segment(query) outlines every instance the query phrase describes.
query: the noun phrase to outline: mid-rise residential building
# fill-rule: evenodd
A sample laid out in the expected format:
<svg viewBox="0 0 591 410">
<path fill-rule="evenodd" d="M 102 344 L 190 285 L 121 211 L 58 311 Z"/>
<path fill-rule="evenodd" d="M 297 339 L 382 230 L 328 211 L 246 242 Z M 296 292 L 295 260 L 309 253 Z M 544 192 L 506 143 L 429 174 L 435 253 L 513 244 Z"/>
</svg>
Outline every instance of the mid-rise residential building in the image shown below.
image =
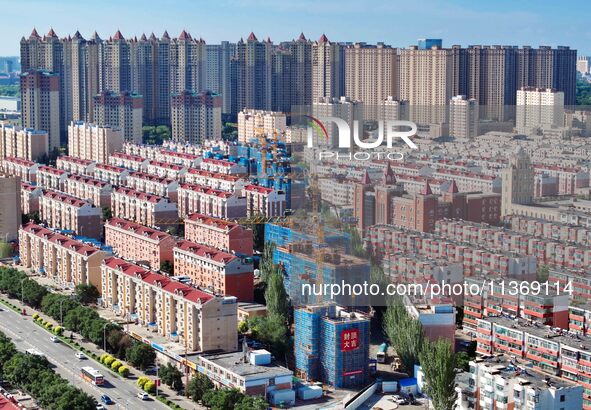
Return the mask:
<svg viewBox="0 0 591 410">
<path fill-rule="evenodd" d="M 370 319 L 365 313 L 354 311 L 348 311 L 334 304 L 328 304 L 310 305 L 298 308 L 294 311 L 295 335 L 294 345 L 296 366 L 296 376 L 306 380 L 321 381 L 337 388 L 348 388 L 364 385 L 367 381 L 369 369 Z"/>
<path fill-rule="evenodd" d="M 246 199 L 246 206 L 247 216 L 263 216 L 267 218 L 278 217 L 283 216 L 286 209 L 286 193 L 283 191 L 256 185 L 248 185 L 244 188 L 244 192 Z"/>
<path fill-rule="evenodd" d="M 41 164 L 28 160 L 10 157 L 3 159 L 2 164 L 3 171 L 7 175 L 20 177 L 22 181 L 31 183 L 35 183 L 37 180 L 37 172 Z"/>
<path fill-rule="evenodd" d="M 12 157 L 35 161 L 42 160 L 48 156 L 49 148 L 48 135 L 46 131 L 42 131 L 29 128 L 23 128 L 2 122 L 0 124 L 0 154 L 1 158 Z"/>
<path fill-rule="evenodd" d="M 254 287 L 253 264 L 252 257 L 239 256 L 218 250 L 214 248 L 185 240 L 181 240 L 173 250 L 175 275 L 188 276 L 193 283 L 216 294 L 234 296 L 240 301 L 252 301 L 254 296 Z"/>
<path fill-rule="evenodd" d="M 459 373 L 456 377 L 457 402 L 454 408 L 460 410 L 496 408 L 529 409 L 549 410 L 554 409 L 583 409 L 583 387 L 574 382 L 562 379 L 529 369 L 525 364 L 515 360 L 509 355 L 494 355 L 475 359 L 469 363 L 469 372 Z"/>
<path fill-rule="evenodd" d="M 177 94 L 173 94 L 171 98 L 171 121 L 172 125 L 171 130 L 173 141 L 195 144 L 199 144 L 202 140 L 209 139 L 221 139 L 221 129 L 222 97 L 218 94 L 211 91 L 203 91 L 197 92 L 187 91 L 183 91 Z"/>
<path fill-rule="evenodd" d="M 243 255 L 252 256 L 253 250 L 253 233 L 252 229 L 244 227 L 237 223 L 228 221 L 224 219 L 210 217 L 202 214 L 195 213 L 188 215 L 185 219 L 185 238 L 190 241 L 202 244 L 231 253 Z"/>
<path fill-rule="evenodd" d="M 173 164 L 167 162 L 163 162 L 155 160 L 151 160 L 145 167 L 145 172 L 148 174 L 154 175 L 162 178 L 166 178 L 177 181 L 182 182 L 184 181 L 184 177 L 187 172 L 187 168 L 181 165 Z"/>
<path fill-rule="evenodd" d="M 177 209 L 176 203 L 172 202 L 167 198 L 159 196 L 145 193 L 126 187 L 119 187 L 111 193 L 111 208 L 113 217 L 123 218 L 150 227 L 164 228 L 176 225 L 178 220 Z"/>
<path fill-rule="evenodd" d="M 591 59 L 587 56 L 578 56 L 576 65 L 577 69 L 577 72 L 581 74 L 582 75 L 586 75 L 590 73 L 591 71 L 590 69 L 591 65 L 590 63 Z"/>
<path fill-rule="evenodd" d="M 0 238 L 4 241 L 15 241 L 18 237 L 18 231 L 21 219 L 21 179 L 17 176 L 5 175 L 0 175 Z"/>
<path fill-rule="evenodd" d="M 102 235 L 101 212 L 101 208 L 93 206 L 90 202 L 82 200 L 76 197 L 51 190 L 46 190 L 41 199 L 40 204 L 40 217 L 49 227 L 67 231 L 71 231 L 80 236 L 87 236 L 93 238 L 100 238 Z"/>
<path fill-rule="evenodd" d="M 113 190 L 113 186 L 107 182 L 82 175 L 70 175 L 66 180 L 64 186 L 64 192 L 75 197 L 89 201 L 92 204 L 98 207 L 105 208 L 110 208 L 111 204 L 111 194 Z"/>
<path fill-rule="evenodd" d="M 104 91 L 94 97 L 94 109 L 92 122 L 102 127 L 107 126 L 122 129 L 124 140 L 139 143 L 142 141 L 142 118 L 143 96 L 128 92 L 125 88 L 120 91 L 115 92 L 111 91 Z"/>
<path fill-rule="evenodd" d="M 181 183 L 178 189 L 178 204 L 179 216 L 183 218 L 193 213 L 198 213 L 212 217 L 224 219 L 233 219 L 246 216 L 247 212 L 246 197 L 240 192 L 223 191 L 200 185 L 187 183 Z"/>
<path fill-rule="evenodd" d="M 67 172 L 71 174 L 74 174 L 90 176 L 93 175 L 96 164 L 97 163 L 90 160 L 84 159 L 68 156 L 58 156 L 56 163 L 56 168 Z"/>
<path fill-rule="evenodd" d="M 281 112 L 247 109 L 238 113 L 238 141 L 242 143 L 247 143 L 254 139 L 256 139 L 260 136 L 271 137 L 277 133 L 283 133 L 286 129 L 286 114 Z"/>
<path fill-rule="evenodd" d="M 123 167 L 116 166 L 107 164 L 96 164 L 93 174 L 94 178 L 98 179 L 103 180 L 113 185 L 125 185 L 125 183 L 130 174 L 129 170 Z"/>
<path fill-rule="evenodd" d="M 60 147 L 60 79 L 58 75 L 44 70 L 31 70 L 22 72 L 21 79 L 21 101 L 22 121 L 23 127 L 38 130 L 43 130 L 47 132 L 48 136 L 48 144 L 49 150 Z"/>
<path fill-rule="evenodd" d="M 105 223 L 105 244 L 111 247 L 115 254 L 123 258 L 141 263 L 146 263 L 153 269 L 160 269 L 161 264 L 166 261 L 173 262 L 173 248 L 177 242 L 170 234 L 132 222 L 119 218 L 112 218 Z"/>
<path fill-rule="evenodd" d="M 71 123 L 68 127 L 68 152 L 69 156 L 99 163 L 108 163 L 109 156 L 118 151 L 122 151 L 124 137 L 122 129 L 112 126 L 100 126 L 93 124 L 80 121 Z"/>
<path fill-rule="evenodd" d="M 204 158 L 200 164 L 200 168 L 205 171 L 229 175 L 244 175 L 248 174 L 248 169 L 246 164 L 232 161 L 228 160 L 224 160 L 209 158 Z"/>
<path fill-rule="evenodd" d="M 40 199 L 43 194 L 43 190 L 39 187 L 26 182 L 21 182 L 21 197 L 20 201 L 21 205 L 21 213 L 24 215 L 29 215 L 36 212 L 39 212 L 40 208 Z"/>
<path fill-rule="evenodd" d="M 516 108 L 516 129 L 518 133 L 529 135 L 541 133 L 545 128 L 558 128 L 564 126 L 564 93 L 553 89 L 543 89 L 531 87 L 523 87 L 517 91 Z"/>
<path fill-rule="evenodd" d="M 231 192 L 238 191 L 242 191 L 247 182 L 246 182 L 245 178 L 239 176 L 227 174 L 215 173 L 199 169 L 189 168 L 187 173 L 185 176 L 185 182 L 204 186 L 208 186 L 214 189 Z"/>
<path fill-rule="evenodd" d="M 131 155 L 120 152 L 116 152 L 109 156 L 109 164 L 115 166 L 119 167 L 126 168 L 133 171 L 145 171 L 150 160 L 137 155 Z"/>
<path fill-rule="evenodd" d="M 123 318 L 135 317 L 139 325 L 183 346 L 190 352 L 199 352 L 215 350 L 232 351 L 237 350 L 237 301 L 235 297 L 216 296 L 210 293 L 185 285 L 170 278 L 117 258 L 111 257 L 104 260 L 101 266 L 102 286 L 101 299 L 104 307 L 110 309 Z"/>
<path fill-rule="evenodd" d="M 22 266 L 49 278 L 66 287 L 72 288 L 79 284 L 94 285 L 102 294 L 101 263 L 107 256 L 107 252 L 73 239 L 70 237 L 32 223 L 28 223 L 19 229 L 19 254 Z"/>
<path fill-rule="evenodd" d="M 168 197 L 172 202 L 177 202 L 179 181 L 142 172 L 132 172 L 126 180 L 126 186 L 135 190 L 164 197 Z"/>
<path fill-rule="evenodd" d="M 37 171 L 37 176 L 36 181 L 38 185 L 44 188 L 62 191 L 64 191 L 66 181 L 69 175 L 69 173 L 65 171 L 51 166 L 41 165 Z"/>
</svg>

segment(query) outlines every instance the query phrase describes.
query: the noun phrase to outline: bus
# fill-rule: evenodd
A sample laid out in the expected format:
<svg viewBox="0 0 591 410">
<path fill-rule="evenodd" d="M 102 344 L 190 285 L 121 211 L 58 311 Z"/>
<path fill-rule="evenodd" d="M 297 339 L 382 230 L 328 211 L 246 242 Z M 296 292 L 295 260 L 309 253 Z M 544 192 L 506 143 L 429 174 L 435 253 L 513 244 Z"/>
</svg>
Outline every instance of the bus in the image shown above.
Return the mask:
<svg viewBox="0 0 591 410">
<path fill-rule="evenodd" d="M 81 370 L 81 375 L 84 380 L 92 383 L 98 386 L 103 385 L 104 383 L 104 377 L 100 372 L 95 369 L 91 367 L 82 367 Z"/>
<path fill-rule="evenodd" d="M 386 343 L 382 343 L 379 347 L 376 355 L 376 359 L 378 363 L 384 363 L 386 362 L 387 350 L 387 345 Z"/>
</svg>

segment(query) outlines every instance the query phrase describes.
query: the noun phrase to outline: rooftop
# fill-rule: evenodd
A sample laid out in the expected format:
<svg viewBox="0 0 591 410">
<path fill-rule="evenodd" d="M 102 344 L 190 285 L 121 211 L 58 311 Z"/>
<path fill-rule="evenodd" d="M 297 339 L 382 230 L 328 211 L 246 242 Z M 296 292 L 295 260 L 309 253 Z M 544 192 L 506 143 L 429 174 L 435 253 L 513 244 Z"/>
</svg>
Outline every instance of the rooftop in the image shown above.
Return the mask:
<svg viewBox="0 0 591 410">
<path fill-rule="evenodd" d="M 203 359 L 232 372 L 244 378 L 246 381 L 255 379 L 268 378 L 273 378 L 279 376 L 289 376 L 294 375 L 292 371 L 273 362 L 267 365 L 254 365 L 244 361 L 244 353 L 241 351 L 235 351 L 237 352 L 204 354 L 198 355 Z"/>
</svg>

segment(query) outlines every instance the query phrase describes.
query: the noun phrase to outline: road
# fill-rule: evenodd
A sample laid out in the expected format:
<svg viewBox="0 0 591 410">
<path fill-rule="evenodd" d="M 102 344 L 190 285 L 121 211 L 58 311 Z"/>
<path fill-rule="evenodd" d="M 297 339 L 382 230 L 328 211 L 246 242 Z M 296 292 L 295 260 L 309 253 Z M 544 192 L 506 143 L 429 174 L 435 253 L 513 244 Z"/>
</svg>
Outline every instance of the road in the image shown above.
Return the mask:
<svg viewBox="0 0 591 410">
<path fill-rule="evenodd" d="M 47 358 L 55 367 L 56 372 L 72 384 L 94 397 L 100 402 L 101 394 L 106 394 L 116 403 L 106 408 L 127 409 L 132 410 L 153 409 L 157 410 L 170 409 L 166 405 L 151 398 L 149 401 L 142 401 L 135 395 L 140 391 L 133 380 L 119 378 L 107 371 L 99 364 L 90 359 L 80 360 L 75 357 L 75 351 L 64 343 L 52 343 L 48 332 L 32 322 L 32 318 L 28 316 L 24 317 L 4 306 L 0 306 L 0 330 L 13 340 L 19 350 L 24 351 L 34 348 L 45 354 Z M 93 366 L 104 374 L 106 381 L 105 386 L 98 387 L 83 380 L 80 375 L 81 366 Z"/>
</svg>

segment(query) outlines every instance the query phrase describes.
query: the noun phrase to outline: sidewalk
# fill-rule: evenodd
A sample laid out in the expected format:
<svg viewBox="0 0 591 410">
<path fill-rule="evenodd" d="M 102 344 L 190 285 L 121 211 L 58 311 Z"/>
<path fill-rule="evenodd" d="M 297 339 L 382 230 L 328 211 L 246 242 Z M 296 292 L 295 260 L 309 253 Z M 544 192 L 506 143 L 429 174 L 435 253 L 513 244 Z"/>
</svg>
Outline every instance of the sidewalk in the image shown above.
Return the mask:
<svg viewBox="0 0 591 410">
<path fill-rule="evenodd" d="M 158 395 L 169 400 L 184 409 L 192 409 L 205 410 L 206 408 L 197 404 L 190 399 L 178 393 L 162 382 L 158 389 Z M 65 330 L 64 335 L 73 334 L 72 341 L 76 342 L 88 352 L 92 352 L 99 357 L 106 352 L 93 343 L 84 340 L 81 335 Z M 52 318 L 39 311 L 34 309 L 27 305 L 23 305 L 20 300 L 11 298 L 4 294 L 0 294 L 2 298 L 17 306 L 21 311 L 24 307 L 28 316 L 32 316 L 36 313 L 45 320 L 50 322 L 59 324 Z M 123 359 L 117 359 L 130 369 L 130 373 L 127 379 L 134 383 L 139 377 L 146 376 L 153 380 L 155 379 L 155 375 L 144 375 L 140 370 L 135 368 Z M 107 367 L 97 362 L 97 369 L 103 369 L 111 372 L 112 375 L 117 373 L 107 369 Z M 93 360 L 90 356 L 87 360 Z"/>
</svg>

